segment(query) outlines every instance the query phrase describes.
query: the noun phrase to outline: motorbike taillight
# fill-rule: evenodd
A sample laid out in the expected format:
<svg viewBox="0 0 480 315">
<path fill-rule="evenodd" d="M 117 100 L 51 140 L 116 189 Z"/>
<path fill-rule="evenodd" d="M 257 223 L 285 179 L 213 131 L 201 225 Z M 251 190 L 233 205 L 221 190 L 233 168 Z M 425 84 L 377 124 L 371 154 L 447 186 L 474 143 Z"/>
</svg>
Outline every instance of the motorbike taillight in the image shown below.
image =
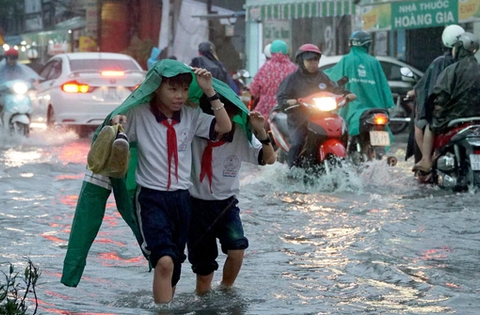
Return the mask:
<svg viewBox="0 0 480 315">
<path fill-rule="evenodd" d="M 377 113 L 370 117 L 371 118 L 367 119 L 367 123 L 377 125 L 386 125 L 389 121 L 389 119 L 387 115 L 382 113 Z"/>
</svg>

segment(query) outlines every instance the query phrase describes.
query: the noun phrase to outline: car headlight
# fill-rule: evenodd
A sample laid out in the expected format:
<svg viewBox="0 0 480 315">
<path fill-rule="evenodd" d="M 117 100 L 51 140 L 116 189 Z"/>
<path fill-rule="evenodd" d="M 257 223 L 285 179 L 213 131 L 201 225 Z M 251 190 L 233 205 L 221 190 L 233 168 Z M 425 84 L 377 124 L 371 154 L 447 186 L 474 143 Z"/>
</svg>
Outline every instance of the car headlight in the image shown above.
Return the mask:
<svg viewBox="0 0 480 315">
<path fill-rule="evenodd" d="M 12 88 L 15 93 L 18 94 L 24 94 L 28 91 L 28 87 L 25 83 L 21 82 L 16 82 L 13 86 Z"/>
<path fill-rule="evenodd" d="M 336 109 L 337 107 L 337 102 L 335 98 L 333 97 L 321 97 L 319 98 L 313 98 L 313 100 L 315 103 L 315 107 L 320 110 L 323 111 L 331 111 Z"/>
</svg>

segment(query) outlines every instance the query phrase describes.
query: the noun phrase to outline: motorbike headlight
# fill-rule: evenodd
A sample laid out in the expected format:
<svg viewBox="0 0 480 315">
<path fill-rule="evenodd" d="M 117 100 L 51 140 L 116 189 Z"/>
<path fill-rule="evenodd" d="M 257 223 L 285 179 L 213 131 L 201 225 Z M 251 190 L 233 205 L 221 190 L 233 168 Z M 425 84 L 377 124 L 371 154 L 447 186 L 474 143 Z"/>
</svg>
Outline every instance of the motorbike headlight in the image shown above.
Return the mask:
<svg viewBox="0 0 480 315">
<path fill-rule="evenodd" d="M 13 88 L 13 91 L 17 94 L 24 94 L 28 91 L 28 87 L 25 83 L 21 82 L 18 82 L 14 84 L 12 88 Z"/>
<path fill-rule="evenodd" d="M 337 103 L 335 98 L 331 97 L 321 97 L 319 98 L 313 98 L 313 100 L 315 103 L 315 107 L 320 110 L 323 111 L 331 111 L 336 109 L 337 107 Z"/>
</svg>

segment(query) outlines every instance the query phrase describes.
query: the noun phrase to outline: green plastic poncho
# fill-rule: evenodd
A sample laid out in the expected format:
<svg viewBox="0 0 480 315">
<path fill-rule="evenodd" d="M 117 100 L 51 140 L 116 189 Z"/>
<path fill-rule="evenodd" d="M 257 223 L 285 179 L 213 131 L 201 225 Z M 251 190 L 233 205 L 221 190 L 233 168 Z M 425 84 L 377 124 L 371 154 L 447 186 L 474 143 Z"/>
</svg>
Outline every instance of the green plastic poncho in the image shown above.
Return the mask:
<svg viewBox="0 0 480 315">
<path fill-rule="evenodd" d="M 71 229 L 66 256 L 64 260 L 61 282 L 65 285 L 71 287 L 76 287 L 79 283 L 85 267 L 89 250 L 101 226 L 105 212 L 106 204 L 112 189 L 118 210 L 125 221 L 131 229 L 139 245 L 143 242 L 133 206 L 133 199 L 136 186 L 135 179 L 135 171 L 137 163 L 137 151 L 135 142 L 130 142 L 130 151 L 131 157 L 128 172 L 125 178 L 116 179 L 94 174 L 87 172 L 81 188 Z M 175 60 L 165 59 L 155 64 L 148 72 L 145 80 L 124 102 L 107 117 L 102 125 L 96 130 L 92 143 L 94 142 L 100 131 L 115 115 L 124 114 L 135 106 L 149 102 L 152 98 L 156 89 L 160 86 L 163 77 L 171 77 L 183 73 L 192 73 L 193 79 L 189 91 L 189 100 L 197 103 L 203 92 L 198 85 L 193 71 L 190 66 Z M 228 85 L 214 78 L 212 84 L 215 90 L 234 105 L 241 109 L 240 113 L 234 117 L 233 121 L 242 127 L 251 140 L 251 128 L 247 124 L 248 110 L 233 90 Z"/>
<path fill-rule="evenodd" d="M 333 81 L 337 81 L 344 76 L 348 77 L 349 81 L 345 87 L 345 89 L 350 91 L 357 96 L 356 100 L 347 104 L 347 106 L 339 109 L 339 114 L 344 118 L 348 125 L 348 135 L 355 136 L 359 134 L 359 122 L 361 114 L 366 110 L 376 108 L 380 108 L 385 109 L 394 107 L 394 103 L 387 79 L 379 61 L 368 54 L 366 49 L 362 47 L 352 46 L 350 53 L 346 55 L 333 67 L 324 71 Z"/>
</svg>

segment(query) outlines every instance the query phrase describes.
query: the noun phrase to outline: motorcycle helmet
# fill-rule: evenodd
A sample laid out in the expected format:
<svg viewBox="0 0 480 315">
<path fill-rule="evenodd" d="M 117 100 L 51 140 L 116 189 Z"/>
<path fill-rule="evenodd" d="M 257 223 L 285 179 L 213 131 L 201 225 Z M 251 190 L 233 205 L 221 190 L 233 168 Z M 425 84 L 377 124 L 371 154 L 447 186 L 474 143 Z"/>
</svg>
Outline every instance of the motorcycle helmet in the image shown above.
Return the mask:
<svg viewBox="0 0 480 315">
<path fill-rule="evenodd" d="M 442 33 L 442 41 L 444 46 L 448 48 L 453 48 L 453 47 L 457 41 L 459 36 L 465 32 L 463 28 L 458 25 L 450 25 L 446 27 Z"/>
<path fill-rule="evenodd" d="M 266 58 L 269 59 L 272 57 L 271 54 L 271 44 L 267 44 L 264 48 L 264 51 L 263 52 Z"/>
<path fill-rule="evenodd" d="M 27 58 L 30 59 L 37 59 L 38 57 L 38 53 L 36 49 L 32 48 L 31 47 L 28 51 L 27 49 Z"/>
<path fill-rule="evenodd" d="M 12 47 L 6 51 L 4 55 L 6 58 L 9 57 L 18 58 L 19 54 L 17 50 Z"/>
<path fill-rule="evenodd" d="M 280 40 L 276 40 L 272 42 L 270 49 L 271 54 L 277 53 L 286 54 L 288 49 L 287 45 L 284 41 Z"/>
<path fill-rule="evenodd" d="M 300 59 L 307 60 L 317 57 L 320 59 L 322 55 L 322 53 L 319 48 L 315 45 L 310 43 L 308 43 L 299 47 L 296 53 L 295 58 L 296 62 L 300 64 Z"/>
<path fill-rule="evenodd" d="M 352 33 L 349 40 L 350 46 L 364 46 L 368 48 L 368 47 L 372 41 L 372 39 L 370 35 L 366 32 L 362 31 L 357 31 L 353 33 Z"/>
<path fill-rule="evenodd" d="M 468 32 L 465 32 L 459 36 L 457 42 L 455 43 L 455 47 L 459 47 L 457 48 L 463 47 L 463 49 L 471 53 L 471 54 L 475 54 L 478 50 L 480 45 L 479 43 L 479 39 L 473 34 Z"/>
</svg>

